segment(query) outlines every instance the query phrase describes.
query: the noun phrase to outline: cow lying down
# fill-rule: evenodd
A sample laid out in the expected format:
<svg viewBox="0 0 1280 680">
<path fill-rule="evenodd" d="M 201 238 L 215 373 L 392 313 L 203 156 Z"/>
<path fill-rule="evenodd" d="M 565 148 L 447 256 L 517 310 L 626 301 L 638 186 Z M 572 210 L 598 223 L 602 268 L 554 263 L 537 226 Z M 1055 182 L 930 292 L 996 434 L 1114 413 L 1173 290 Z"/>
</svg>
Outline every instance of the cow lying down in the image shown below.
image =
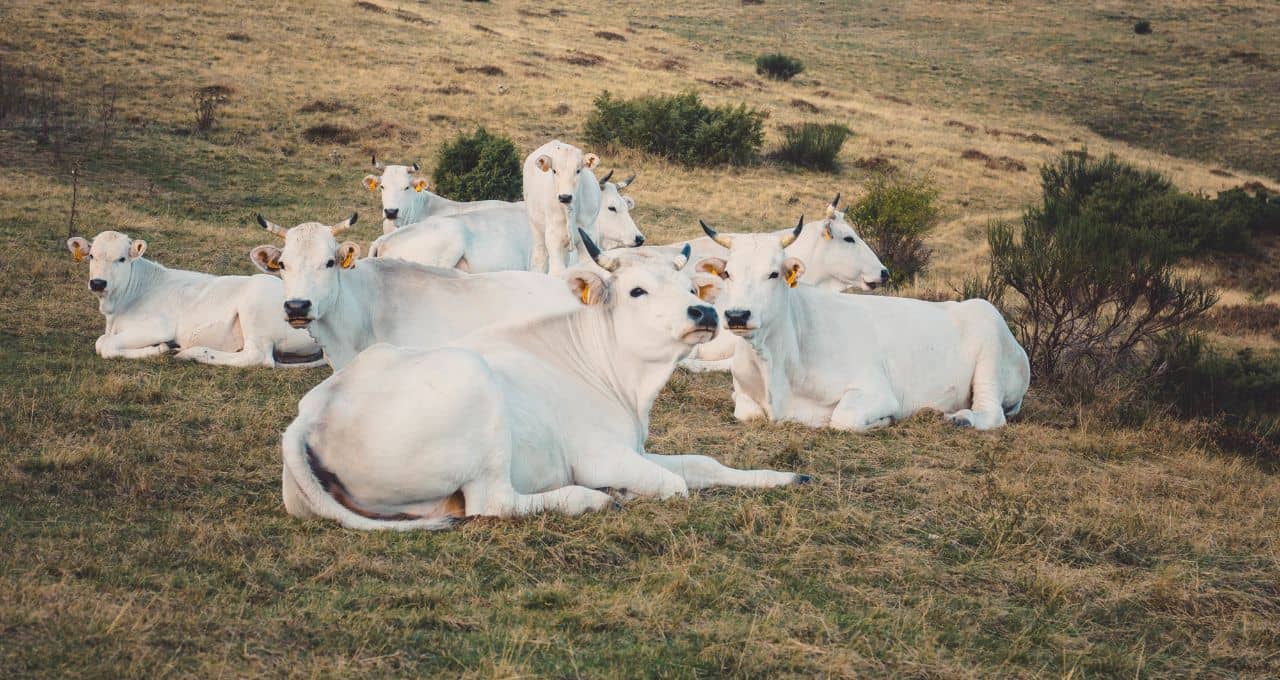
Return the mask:
<svg viewBox="0 0 1280 680">
<path fill-rule="evenodd" d="M 805 264 L 783 251 L 803 229 L 781 239 L 771 234 L 720 235 L 703 224 L 709 235 L 729 247 L 727 261 L 709 257 L 698 266 L 723 273 L 726 291 L 721 297 L 725 328 L 740 338 L 731 364 L 736 419 L 764 418 L 860 431 L 882 426 L 926 408 L 941 410 L 952 423 L 984 430 L 1001 426 L 1020 409 L 1030 378 L 1029 360 L 998 311 L 985 300 L 937 303 L 903 298 L 843 295 L 811 286 L 796 286 Z"/>
<path fill-rule="evenodd" d="M 802 475 L 766 470 L 734 470 L 701 455 L 656 455 L 645 451 L 650 409 L 683 354 L 717 333 L 717 312 L 696 295 L 688 275 L 680 270 L 687 262 L 687 252 L 658 266 L 626 263 L 605 254 L 598 263 L 607 274 L 583 269 L 566 272 L 567 285 L 581 306 L 566 314 L 481 331 L 445 347 L 425 349 L 375 345 L 312 390 L 299 403 L 299 414 L 283 435 L 283 497 L 288 512 L 299 517 L 320 516 L 357 529 L 444 529 L 465 515 L 511 516 L 549 510 L 573 514 L 608 507 L 612 498 L 598 488 L 611 487 L 635 495 L 670 497 L 711 485 L 766 487 L 807 481 Z M 712 280 L 704 290 L 712 296 L 719 282 Z"/>
<path fill-rule="evenodd" d="M 105 332 L 95 341 L 96 352 L 103 358 L 145 358 L 178 350 L 175 358 L 229 366 L 314 366 L 324 364 L 321 350 L 306 332 L 289 328 L 279 310 L 284 296 L 281 282 L 269 276 L 216 276 L 198 272 L 170 269 L 143 257 L 147 243 L 115 231 L 103 231 L 90 241 L 80 237 L 69 238 L 66 244 L 77 262 L 89 259 L 89 290 L 98 298 L 99 310 L 106 319 Z"/>
</svg>

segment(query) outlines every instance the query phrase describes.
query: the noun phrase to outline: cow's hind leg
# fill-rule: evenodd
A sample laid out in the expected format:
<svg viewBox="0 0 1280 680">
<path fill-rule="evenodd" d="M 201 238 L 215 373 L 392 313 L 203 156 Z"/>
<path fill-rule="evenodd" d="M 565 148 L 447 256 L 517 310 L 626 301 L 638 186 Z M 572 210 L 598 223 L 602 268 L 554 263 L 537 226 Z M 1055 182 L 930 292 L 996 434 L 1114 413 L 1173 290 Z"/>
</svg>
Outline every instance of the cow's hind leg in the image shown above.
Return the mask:
<svg viewBox="0 0 1280 680">
<path fill-rule="evenodd" d="M 807 475 L 763 469 L 743 470 L 728 467 L 709 457 L 702 455 L 668 455 L 645 453 L 644 457 L 683 478 L 690 489 L 699 489 L 715 486 L 754 487 L 770 487 L 806 483 L 812 479 Z"/>
<path fill-rule="evenodd" d="M 575 515 L 609 507 L 613 499 L 606 493 L 581 486 L 570 485 L 542 493 L 520 494 L 509 484 L 487 480 L 470 483 L 464 486 L 462 490 L 468 517 L 477 515 L 507 517 L 554 511 L 569 515 Z"/>
<path fill-rule="evenodd" d="M 978 358 L 972 386 L 972 398 L 971 407 L 947 414 L 945 419 L 957 426 L 984 430 L 1002 427 L 1006 422 L 999 363 L 986 353 Z"/>
<path fill-rule="evenodd" d="M 901 410 L 901 406 L 889 387 L 885 386 L 881 389 L 866 390 L 862 389 L 850 390 L 844 394 L 834 409 L 829 424 L 834 428 L 860 432 L 887 426 L 892 424 L 896 414 Z"/>
</svg>

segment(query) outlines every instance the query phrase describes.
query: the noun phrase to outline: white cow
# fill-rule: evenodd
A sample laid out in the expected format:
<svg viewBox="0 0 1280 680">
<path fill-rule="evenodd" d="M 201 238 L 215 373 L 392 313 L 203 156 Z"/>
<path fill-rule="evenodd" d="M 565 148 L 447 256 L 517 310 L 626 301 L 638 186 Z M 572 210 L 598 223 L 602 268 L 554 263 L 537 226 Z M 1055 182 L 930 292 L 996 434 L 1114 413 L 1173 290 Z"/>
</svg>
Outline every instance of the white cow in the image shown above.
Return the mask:
<svg viewBox="0 0 1280 680">
<path fill-rule="evenodd" d="M 634 495 L 666 497 L 687 495 L 688 490 L 714 485 L 769 487 L 808 481 L 807 477 L 785 472 L 731 469 L 703 455 L 657 455 L 645 451 L 650 409 L 681 355 L 718 332 L 716 312 L 692 292 L 688 275 L 680 271 L 688 256 L 669 259 L 658 267 L 623 263 L 601 256 L 604 273 L 578 269 L 557 282 L 581 301 L 574 312 L 482 331 L 438 349 L 401 348 L 379 343 L 309 392 L 299 403 L 299 414 L 283 434 L 282 491 L 287 512 L 298 517 L 320 516 L 354 529 L 444 529 L 463 516 L 513 516 L 548 510 L 574 514 L 609 507 L 612 497 L 595 489 L 609 487 Z"/>
<path fill-rule="evenodd" d="M 579 229 L 591 235 L 598 234 L 595 224 L 602 198 L 601 188 L 592 171 L 599 163 L 599 157 L 556 139 L 541 146 L 527 157 L 523 166 L 523 190 L 534 242 L 534 253 L 531 270 L 558 274 L 563 272 L 578 247 L 576 235 Z"/>
<path fill-rule="evenodd" d="M 525 205 L 521 202 L 456 215 L 431 217 L 421 222 L 402 227 L 380 237 L 370 245 L 370 257 L 393 257 L 431 266 L 452 268 L 475 273 L 529 269 L 532 263 L 534 240 Z M 640 246 L 644 239 L 629 214 L 635 202 L 618 191 L 634 181 L 634 175 L 621 183 L 608 182 L 612 172 L 600 181 L 602 199 L 595 224 L 599 232 L 599 240 L 607 248 Z"/>
<path fill-rule="evenodd" d="M 1029 360 L 998 311 L 985 300 L 937 303 L 896 297 L 843 295 L 816 287 L 796 285 L 806 266 L 783 251 L 803 229 L 780 239 L 773 235 L 719 235 L 708 227 L 708 234 L 730 249 L 728 259 L 708 258 L 699 265 L 706 271 L 721 271 L 727 287 L 721 299 L 725 328 L 740 338 L 731 366 L 736 419 L 764 418 L 860 431 L 882 426 L 926 408 L 942 411 L 953 424 L 981 429 L 997 428 L 1020 409 L 1030 378 Z"/>
<path fill-rule="evenodd" d="M 354 223 L 354 217 L 332 227 L 311 221 L 287 230 L 258 216 L 259 223 L 268 231 L 284 239 L 284 249 L 266 245 L 255 248 L 249 256 L 261 270 L 283 278 L 283 315 L 278 307 L 275 313 L 295 328 L 307 328 L 323 349 L 331 366 L 338 369 L 350 363 L 360 351 L 381 341 L 399 345 L 438 346 L 486 325 L 530 319 L 573 308 L 573 298 L 566 293 L 562 282 L 548 276 L 526 272 L 504 272 L 473 275 L 386 258 L 358 258 L 359 246 L 352 242 L 338 243 L 335 237 Z"/>
<path fill-rule="evenodd" d="M 421 170 L 416 162 L 410 166 L 400 165 L 381 165 L 375 155 L 372 159 L 373 168 L 379 171 L 379 175 L 366 175 L 361 183 L 370 191 L 381 190 L 383 225 L 384 234 L 389 233 L 400 227 L 416 223 L 434 215 L 453 215 L 498 207 L 511 206 L 509 202 L 498 200 L 490 200 L 467 202 L 453 201 L 428 191 L 427 179 L 415 176 Z"/>
<path fill-rule="evenodd" d="M 89 258 L 89 290 L 98 298 L 99 310 L 106 319 L 105 332 L 95 343 L 96 352 L 103 358 L 145 358 L 177 350 L 176 358 L 217 365 L 282 367 L 323 365 L 320 349 L 304 331 L 291 330 L 279 313 L 279 304 L 284 298 L 281 282 L 266 276 L 216 276 L 198 272 L 170 269 L 143 257 L 148 244 L 115 231 L 103 231 L 91 242 L 81 237 L 68 238 L 67 246 L 77 262 Z"/>
</svg>

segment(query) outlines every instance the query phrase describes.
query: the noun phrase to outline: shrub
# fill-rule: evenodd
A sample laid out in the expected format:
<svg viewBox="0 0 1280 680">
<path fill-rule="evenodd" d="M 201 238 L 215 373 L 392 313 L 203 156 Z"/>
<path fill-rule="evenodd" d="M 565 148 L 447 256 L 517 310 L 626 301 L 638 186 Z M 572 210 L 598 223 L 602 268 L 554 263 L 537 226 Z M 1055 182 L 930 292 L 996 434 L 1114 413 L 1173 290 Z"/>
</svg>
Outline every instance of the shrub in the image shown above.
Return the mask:
<svg viewBox="0 0 1280 680">
<path fill-rule="evenodd" d="M 755 159 L 763 142 L 763 123 L 766 113 L 743 105 L 711 108 L 703 104 L 696 93 L 691 92 L 673 96 L 651 96 L 628 100 L 616 99 L 606 90 L 594 102 L 595 110 L 589 115 L 585 130 L 586 142 L 599 145 L 615 144 L 644 151 L 690 166 L 707 166 L 723 164 L 745 164 Z"/>
<path fill-rule="evenodd" d="M 799 126 L 789 125 L 782 127 L 784 139 L 780 147 L 772 154 L 773 158 L 797 166 L 829 172 L 839 171 L 838 154 L 845 141 L 853 133 L 846 126 L 838 124 L 805 123 Z"/>
<path fill-rule="evenodd" d="M 1115 194 L 1144 206 L 1171 194 L 1171 184 L 1158 174 L 1134 169 L 1110 158 L 1096 164 L 1077 154 L 1067 154 L 1042 169 L 1042 204 L 1025 209 L 1020 230 L 1007 223 L 993 225 L 987 233 L 991 249 L 991 270 L 986 281 L 966 286 L 1000 296 L 1011 290 L 1019 296 L 1007 313 L 1040 379 L 1083 387 L 1096 384 L 1103 376 L 1134 366 L 1164 335 L 1181 329 L 1208 310 L 1217 299 L 1212 289 L 1198 281 L 1181 279 L 1171 271 L 1179 250 L 1169 237 L 1142 220 L 1117 219 Z"/>
<path fill-rule="evenodd" d="M 515 145 L 509 138 L 488 133 L 482 126 L 470 135 L 463 133 L 441 147 L 437 155 L 435 171 L 433 175 L 436 191 L 455 200 L 465 201 L 486 200 L 518 201 L 522 194 L 522 160 Z"/>
<path fill-rule="evenodd" d="M 1150 21 L 1146 20 L 1140 20 L 1134 23 L 1134 33 L 1141 35 L 1146 35 L 1152 33 L 1152 27 Z"/>
<path fill-rule="evenodd" d="M 775 53 L 758 56 L 756 60 L 756 74 L 764 75 L 772 79 L 784 81 L 789 80 L 805 70 L 803 63 L 797 59 L 780 53 Z"/>
<path fill-rule="evenodd" d="M 924 243 L 925 238 L 938 222 L 937 192 L 927 181 L 902 179 L 880 176 L 871 181 L 865 194 L 849 208 L 849 216 L 863 237 L 891 272 L 890 287 L 897 287 L 912 280 L 926 269 L 932 252 Z"/>
</svg>

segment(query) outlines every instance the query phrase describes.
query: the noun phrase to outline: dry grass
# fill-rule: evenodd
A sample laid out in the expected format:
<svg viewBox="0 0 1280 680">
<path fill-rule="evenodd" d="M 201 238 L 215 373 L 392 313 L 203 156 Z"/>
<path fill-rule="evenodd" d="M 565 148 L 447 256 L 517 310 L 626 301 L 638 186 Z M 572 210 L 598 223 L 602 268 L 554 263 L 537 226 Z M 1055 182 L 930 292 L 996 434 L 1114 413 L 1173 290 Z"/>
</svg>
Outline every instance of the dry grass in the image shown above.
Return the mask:
<svg viewBox="0 0 1280 680">
<path fill-rule="evenodd" d="M 660 400 L 652 421 L 654 451 L 703 451 L 732 464 L 797 468 L 817 475 L 815 486 L 762 493 L 715 491 L 677 502 L 632 501 L 620 514 L 471 522 L 454 533 L 368 536 L 287 517 L 280 508 L 278 434 L 321 371 L 218 370 L 163 361 L 104 362 L 91 353 L 102 323 L 60 241 L 72 187 L 44 150 L 7 128 L 0 139 L 0 297 L 0 653 L 0 676 L 473 675 L 803 675 L 957 677 L 1024 676 L 1274 676 L 1280 663 L 1280 484 L 1269 470 L 1217 451 L 1197 429 L 1171 422 L 1121 429 L 1032 393 L 1022 419 L 997 433 L 954 432 L 929 413 L 870 436 L 732 421 L 728 377 L 678 374 Z M 689 170 L 627 151 L 604 153 L 606 166 L 635 173 L 636 218 L 655 243 L 693 236 L 699 216 L 733 231 L 775 228 L 823 206 L 837 190 L 853 200 L 871 171 L 887 167 L 935 181 L 948 214 L 934 236 L 935 270 L 919 289 L 944 292 L 983 259 L 987 221 L 1011 217 L 1036 192 L 1035 172 L 1002 172 L 960 157 L 970 147 L 1029 167 L 1080 143 L 1163 169 L 1188 191 L 1273 180 L 1218 163 L 1178 159 L 1103 139 L 1064 117 L 1013 106 L 1052 57 L 1095 34 L 1100 9 L 1054 24 L 1044 17 L 1074 16 L 1073 5 L 905 5 L 900 19 L 872 10 L 691 2 L 650 14 L 644 6 L 589 5 L 551 12 L 534 3 L 434 3 L 417 9 L 433 26 L 414 24 L 380 4 L 335 0 L 281 12 L 264 3 L 4 5 L 0 57 L 53 70 L 73 88 L 105 80 L 131 83 L 115 147 L 84 159 L 79 190 L 81 231 L 118 228 L 150 241 L 149 255 L 170 266 L 248 274 L 247 250 L 264 239 L 251 218 L 259 210 L 281 223 L 334 218 L 376 205 L 358 185 L 371 153 L 402 162 L 429 160 L 444 139 L 480 124 L 529 149 L 554 135 L 575 142 L 594 95 L 606 87 L 623 97 L 686 90 L 708 75 L 745 87 L 699 87 L 711 105 L 750 100 L 771 112 L 770 133 L 815 115 L 790 103 L 801 97 L 856 132 L 841 152 L 847 172 L 834 178 L 763 165 L 719 171 Z M 1242 77 L 1277 61 L 1247 22 L 1275 25 L 1260 4 L 1225 14 L 1213 3 L 1179 2 L 1153 19 L 1155 38 L 1215 17 L 1215 34 L 1180 33 L 1174 49 L 1215 51 L 1212 36 L 1228 33 L 1264 61 L 1218 64 L 1226 99 Z M 755 81 L 748 58 L 787 33 L 813 36 L 804 76 L 785 84 Z M 996 46 L 1004 30 L 1058 26 L 1070 39 L 1029 55 L 969 53 L 978 21 L 990 23 Z M 207 136 L 189 135 L 191 83 L 229 83 L 236 87 Z M 1257 139 L 1259 110 L 1224 106 L 1222 126 L 1243 139 Z M 626 25 L 627 45 L 588 67 L 564 60 L 612 45 L 592 32 Z M 351 145 L 307 144 L 303 131 L 322 122 L 354 131 Z M 980 87 L 968 79 L 1027 56 L 1029 66 Z M 918 31 L 930 16 L 960 27 L 923 45 Z M 309 102 L 347 101 L 358 109 L 302 113 Z M 915 68 L 902 54 L 913 43 L 938 70 Z M 1105 57 L 1118 89 L 1133 75 Z M 360 222 L 357 238 L 376 237 L 377 222 Z M 471 73 L 495 65 L 505 76 Z"/>
</svg>

